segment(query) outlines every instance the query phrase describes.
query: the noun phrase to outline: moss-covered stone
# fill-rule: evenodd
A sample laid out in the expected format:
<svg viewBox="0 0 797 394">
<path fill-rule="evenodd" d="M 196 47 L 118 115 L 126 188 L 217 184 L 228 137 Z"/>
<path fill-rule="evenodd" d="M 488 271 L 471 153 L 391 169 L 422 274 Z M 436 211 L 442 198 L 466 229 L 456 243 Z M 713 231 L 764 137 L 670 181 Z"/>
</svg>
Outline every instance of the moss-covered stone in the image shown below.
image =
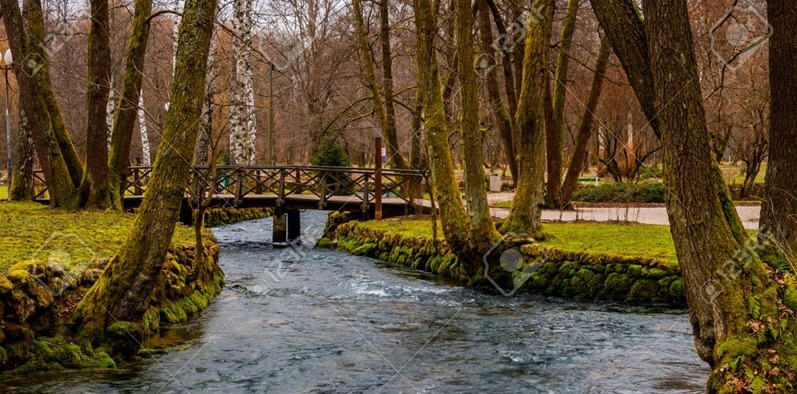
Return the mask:
<svg viewBox="0 0 797 394">
<path fill-rule="evenodd" d="M 205 225 L 209 227 L 214 227 L 233 224 L 244 221 L 266 218 L 272 216 L 272 208 L 240 208 L 226 207 L 224 208 L 210 208 L 205 211 Z"/>
<path fill-rule="evenodd" d="M 0 275 L 0 358 L 0 370 L 15 374 L 51 370 L 82 368 L 111 368 L 116 365 L 112 355 L 135 354 L 138 348 L 125 349 L 132 344 L 137 347 L 136 342 L 130 340 L 131 334 L 138 340 L 154 333 L 165 323 L 180 322 L 204 309 L 222 289 L 224 277 L 218 263 L 219 248 L 214 236 L 205 231 L 202 264 L 197 263 L 195 246 L 186 239 L 176 236 L 169 251 L 156 287 L 151 296 L 149 309 L 140 322 L 116 322 L 105 330 L 109 342 L 95 347 L 82 334 L 70 331 L 70 318 L 75 304 L 98 279 L 108 260 L 101 258 L 85 266 L 83 271 L 77 272 L 63 293 L 56 293 L 52 289 L 61 289 L 62 278 L 66 279 L 66 271 L 57 264 L 27 261 L 14 264 L 5 275 Z M 104 345 L 113 350 L 113 354 Z"/>
<path fill-rule="evenodd" d="M 655 259 L 562 250 L 534 243 L 519 246 L 523 257 L 522 269 L 541 263 L 534 273 L 523 282 L 519 290 L 581 300 L 605 300 L 636 303 L 669 303 L 680 308 L 686 304 L 684 291 L 679 269 Z M 455 256 L 448 251 L 444 243 L 425 237 L 414 236 L 406 232 L 390 231 L 394 227 L 401 227 L 401 221 L 390 221 L 378 226 L 367 225 L 356 221 L 337 224 L 335 233 L 326 235 L 335 238 L 337 249 L 353 254 L 374 257 L 385 261 L 435 273 L 464 285 L 473 284 L 473 279 L 466 276 Z"/>
</svg>

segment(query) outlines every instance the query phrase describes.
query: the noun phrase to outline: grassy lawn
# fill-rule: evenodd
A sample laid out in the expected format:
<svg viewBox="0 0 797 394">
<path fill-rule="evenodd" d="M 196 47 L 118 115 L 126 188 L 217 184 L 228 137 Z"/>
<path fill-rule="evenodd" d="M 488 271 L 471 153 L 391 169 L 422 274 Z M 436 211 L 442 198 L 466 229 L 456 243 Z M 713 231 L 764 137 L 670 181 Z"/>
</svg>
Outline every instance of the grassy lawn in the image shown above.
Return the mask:
<svg viewBox="0 0 797 394">
<path fill-rule="evenodd" d="M 585 251 L 626 256 L 655 258 L 673 264 L 677 264 L 674 246 L 668 226 L 610 223 L 545 223 L 544 230 L 550 236 L 541 244 L 570 251 Z M 372 221 L 363 223 L 365 227 L 386 231 L 404 233 L 410 236 L 432 238 L 432 228 L 429 220 L 392 220 Z M 442 232 L 438 230 L 438 237 L 442 237 Z"/>
<path fill-rule="evenodd" d="M 84 265 L 97 258 L 112 257 L 126 237 L 134 218 L 133 214 L 109 211 L 77 212 L 54 210 L 37 203 L 16 203 L 0 202 L 0 217 L 2 221 L 0 229 L 0 273 L 6 272 L 14 263 L 32 259 L 48 260 L 53 259 L 58 260 L 66 268 Z M 174 241 L 193 243 L 193 232 L 191 228 L 178 225 Z"/>
</svg>

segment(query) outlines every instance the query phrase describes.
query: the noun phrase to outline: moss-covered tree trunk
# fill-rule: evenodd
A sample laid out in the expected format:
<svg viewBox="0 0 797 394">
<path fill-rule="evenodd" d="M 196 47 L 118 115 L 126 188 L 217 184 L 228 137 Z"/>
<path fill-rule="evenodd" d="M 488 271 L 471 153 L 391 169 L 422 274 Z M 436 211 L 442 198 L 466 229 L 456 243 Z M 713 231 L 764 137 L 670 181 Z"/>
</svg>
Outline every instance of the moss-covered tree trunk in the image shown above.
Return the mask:
<svg viewBox="0 0 797 394">
<path fill-rule="evenodd" d="M 40 103 L 36 111 L 41 112 L 46 108 L 46 120 L 52 132 L 52 136 L 59 147 L 60 154 L 67 170 L 73 186 L 70 190 L 58 191 L 64 196 L 58 196 L 58 199 L 77 201 L 76 190 L 81 183 L 83 174 L 83 167 L 65 124 L 52 85 L 49 69 L 49 58 L 47 48 L 45 25 L 43 12 L 40 0 L 24 0 L 23 13 L 25 34 L 28 42 L 26 54 L 28 61 L 24 62 L 23 66 L 28 68 L 27 72 L 30 76 L 30 86 Z M 75 207 L 73 202 L 67 206 Z"/>
<path fill-rule="evenodd" d="M 717 181 L 718 167 L 714 159 L 707 129 L 687 9 L 686 0 L 644 0 L 646 22 L 642 23 L 634 2 L 623 0 L 592 1 L 604 30 L 611 32 L 613 46 L 622 62 L 634 57 L 650 65 L 650 69 L 639 69 L 639 64 L 623 64 L 630 73 L 653 82 L 646 92 L 636 92 L 640 99 L 653 96 L 653 102 L 642 104 L 658 111 L 656 128 L 663 142 L 668 215 L 679 261 L 684 278 L 697 353 L 713 367 L 708 386 L 708 392 L 788 392 L 792 390 L 797 362 L 794 337 L 797 332 L 794 276 L 777 263 L 777 253 L 761 253 L 769 250 L 766 244 L 750 240 L 737 230 L 738 216 L 726 199 L 728 194 L 727 187 Z M 640 53 L 628 54 L 629 48 L 641 48 L 640 42 L 629 44 L 628 40 L 615 44 L 618 25 L 646 27 L 643 35 L 647 55 Z M 599 7 L 610 3 L 618 7 L 608 15 Z"/>
<path fill-rule="evenodd" d="M 34 74 L 32 68 L 38 68 L 43 63 L 16 61 L 14 65 L 14 71 L 18 81 L 20 106 L 22 110 L 27 116 L 31 136 L 34 142 L 34 147 L 48 183 L 51 207 L 77 207 L 76 189 L 54 134 L 47 111 L 41 109 L 47 107 L 30 74 Z M 10 0 L 0 0 L 0 10 L 11 50 L 15 59 L 24 59 L 28 56 L 36 60 L 38 55 L 32 54 L 29 48 L 32 44 L 25 26 L 22 13 L 18 2 Z"/>
<path fill-rule="evenodd" d="M 440 210 L 442 228 L 447 242 L 452 250 L 465 250 L 468 246 L 469 219 L 461 200 L 460 193 L 454 172 L 454 165 L 448 138 L 449 134 L 436 50 L 434 44 L 437 31 L 437 11 L 432 0 L 414 0 L 415 21 L 417 28 L 417 55 L 419 87 L 423 102 L 424 130 L 432 175 L 432 185 Z"/>
<path fill-rule="evenodd" d="M 575 145 L 565 177 L 562 188 L 562 192 L 563 202 L 565 206 L 570 205 L 578 184 L 578 179 L 582 171 L 587 155 L 587 151 L 594 124 L 597 107 L 601 95 L 604 77 L 611 51 L 611 47 L 607 39 L 601 39 L 601 46 L 595 67 L 595 72 L 593 79 L 589 96 L 577 132 Z"/>
<path fill-rule="evenodd" d="M 15 164 L 13 173 L 10 197 L 11 201 L 31 201 L 34 197 L 34 146 L 33 137 L 27 121 L 27 115 L 20 105 L 17 138 L 17 143 L 15 147 Z"/>
<path fill-rule="evenodd" d="M 479 122 L 479 90 L 476 71 L 474 67 L 474 40 L 473 36 L 474 20 L 473 8 L 470 0 L 455 0 L 456 47 L 459 59 L 458 68 L 460 87 L 460 127 L 465 175 L 465 197 L 471 222 L 470 245 L 473 249 L 486 251 L 500 236 L 496 230 L 489 211 L 486 194 L 486 180 L 483 162 L 483 143 L 484 137 Z"/>
<path fill-rule="evenodd" d="M 769 60 L 771 99 L 771 112 L 769 156 L 766 178 L 765 196 L 762 203 L 761 220 L 761 228 L 770 230 L 776 238 L 788 251 L 792 258 L 797 258 L 797 38 L 794 34 L 794 28 L 797 24 L 797 9 L 793 2 L 782 0 L 768 0 L 769 23 L 773 26 L 773 35 L 769 41 Z"/>
<path fill-rule="evenodd" d="M 151 181 L 139 212 L 132 226 L 129 236 L 96 283 L 85 296 L 78 306 L 76 317 L 83 334 L 106 338 L 105 333 L 112 334 L 118 329 L 136 330 L 141 319 L 149 306 L 150 296 L 162 267 L 173 235 L 187 184 L 191 160 L 198 129 L 195 125 L 201 114 L 206 79 L 207 61 L 217 2 L 216 0 L 187 0 L 179 30 L 179 40 L 175 76 L 172 88 L 170 110 L 166 119 L 161 147 L 156 157 Z"/>
<path fill-rule="evenodd" d="M 136 0 L 134 6 L 134 12 L 127 52 L 126 65 L 119 99 L 114 119 L 109 158 L 109 165 L 111 189 L 114 194 L 113 202 L 118 202 L 117 208 L 121 208 L 121 197 L 124 193 L 130 160 L 130 148 L 140 101 L 141 88 L 145 64 L 145 57 L 149 34 L 150 25 L 147 21 L 152 9 L 152 0 Z"/>
<path fill-rule="evenodd" d="M 547 167 L 546 206 L 554 208 L 562 208 L 564 200 L 562 194 L 562 179 L 563 157 L 562 149 L 565 120 L 565 105 L 567 90 L 567 82 L 569 66 L 570 49 L 575 29 L 580 0 L 568 0 L 565 16 L 562 26 L 553 85 L 553 109 L 553 124 L 546 128 L 546 147 Z"/>
<path fill-rule="evenodd" d="M 523 75 L 516 118 L 518 140 L 519 180 L 511 211 L 501 227 L 503 232 L 525 233 L 534 238 L 542 238 L 541 212 L 544 199 L 543 189 L 545 165 L 545 126 L 543 110 L 544 96 L 547 86 L 547 79 L 549 52 L 548 44 L 550 35 L 550 16 L 541 20 L 532 12 L 527 23 L 523 67 Z"/>
<path fill-rule="evenodd" d="M 81 204 L 86 208 L 106 209 L 112 206 L 112 195 L 109 182 L 108 159 L 108 127 L 106 123 L 108 102 L 111 89 L 111 62 L 109 12 L 109 5 L 108 0 L 90 0 L 91 20 L 88 41 L 88 77 L 87 100 L 86 165 L 82 182 L 80 186 Z"/>
</svg>

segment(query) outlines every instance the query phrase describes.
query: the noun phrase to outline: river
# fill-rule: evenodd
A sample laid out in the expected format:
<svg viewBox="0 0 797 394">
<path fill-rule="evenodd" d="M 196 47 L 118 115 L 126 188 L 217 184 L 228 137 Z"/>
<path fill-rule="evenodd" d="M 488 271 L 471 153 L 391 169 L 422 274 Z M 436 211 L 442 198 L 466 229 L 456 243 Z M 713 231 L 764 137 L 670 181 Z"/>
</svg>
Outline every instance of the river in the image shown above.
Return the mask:
<svg viewBox="0 0 797 394">
<path fill-rule="evenodd" d="M 528 295 L 502 297 L 453 286 L 421 272 L 391 266 L 373 259 L 306 247 L 275 249 L 270 245 L 271 219 L 264 219 L 213 229 L 222 246 L 221 263 L 226 275 L 226 287 L 217 300 L 197 318 L 170 329 L 147 346 L 166 342 L 173 345 L 168 353 L 149 354 L 126 370 L 61 372 L 34 375 L 0 383 L 0 392 L 108 393 L 113 392 L 179 393 L 184 392 L 259 393 L 378 392 L 675 393 L 703 392 L 709 369 L 696 355 L 686 311 L 632 307 L 614 304 L 588 304 Z M 305 231 L 311 237 L 323 228 L 326 214 L 314 211 L 301 214 Z"/>
</svg>

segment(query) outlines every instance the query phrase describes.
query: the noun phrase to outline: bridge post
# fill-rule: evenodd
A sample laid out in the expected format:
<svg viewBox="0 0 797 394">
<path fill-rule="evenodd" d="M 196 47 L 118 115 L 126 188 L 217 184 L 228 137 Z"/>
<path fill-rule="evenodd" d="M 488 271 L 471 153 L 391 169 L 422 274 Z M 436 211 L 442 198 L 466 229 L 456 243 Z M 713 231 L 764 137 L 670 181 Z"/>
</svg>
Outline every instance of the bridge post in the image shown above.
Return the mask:
<svg viewBox="0 0 797 394">
<path fill-rule="evenodd" d="M 300 211 L 295 209 L 286 209 L 287 219 L 287 240 L 289 243 L 293 243 L 301 237 L 301 220 Z"/>
<path fill-rule="evenodd" d="M 374 201 L 375 205 L 375 209 L 374 220 L 381 220 L 383 215 L 382 208 L 382 157 L 386 156 L 383 152 L 381 135 L 380 137 L 379 133 L 375 139 L 375 172 L 374 176 L 375 190 L 375 197 Z"/>
<path fill-rule="evenodd" d="M 287 243 L 287 232 L 286 215 L 281 208 L 276 208 L 273 213 L 273 226 L 272 241 L 275 245 Z"/>
</svg>

